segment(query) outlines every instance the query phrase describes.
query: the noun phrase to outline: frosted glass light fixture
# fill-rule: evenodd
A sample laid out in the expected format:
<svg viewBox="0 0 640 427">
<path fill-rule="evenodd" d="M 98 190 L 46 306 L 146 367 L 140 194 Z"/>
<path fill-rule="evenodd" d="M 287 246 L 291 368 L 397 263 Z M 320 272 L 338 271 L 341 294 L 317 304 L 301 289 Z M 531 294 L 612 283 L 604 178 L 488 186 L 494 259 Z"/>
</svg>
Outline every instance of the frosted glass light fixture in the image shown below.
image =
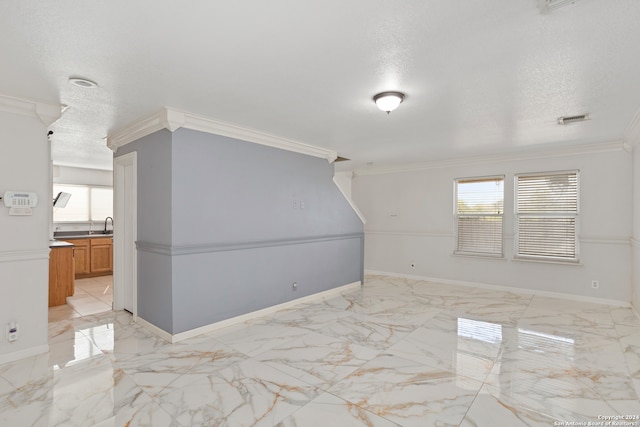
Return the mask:
<svg viewBox="0 0 640 427">
<path fill-rule="evenodd" d="M 390 91 L 392 92 L 383 92 L 375 95 L 373 98 L 374 101 L 380 110 L 387 112 L 387 114 L 394 110 L 402 103 L 405 96 L 402 92 L 396 92 Z"/>
</svg>

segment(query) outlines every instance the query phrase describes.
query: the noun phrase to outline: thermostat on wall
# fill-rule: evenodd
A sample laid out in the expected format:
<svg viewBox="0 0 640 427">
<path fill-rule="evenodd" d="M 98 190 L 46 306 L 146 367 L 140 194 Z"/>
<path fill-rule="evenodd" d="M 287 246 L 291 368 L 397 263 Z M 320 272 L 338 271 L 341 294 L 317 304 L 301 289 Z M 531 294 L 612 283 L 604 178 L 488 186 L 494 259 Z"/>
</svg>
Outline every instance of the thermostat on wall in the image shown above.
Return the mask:
<svg viewBox="0 0 640 427">
<path fill-rule="evenodd" d="M 36 193 L 30 192 L 6 191 L 3 196 L 4 205 L 10 208 L 9 215 L 32 215 L 31 207 L 37 207 L 38 201 L 38 197 Z"/>
</svg>

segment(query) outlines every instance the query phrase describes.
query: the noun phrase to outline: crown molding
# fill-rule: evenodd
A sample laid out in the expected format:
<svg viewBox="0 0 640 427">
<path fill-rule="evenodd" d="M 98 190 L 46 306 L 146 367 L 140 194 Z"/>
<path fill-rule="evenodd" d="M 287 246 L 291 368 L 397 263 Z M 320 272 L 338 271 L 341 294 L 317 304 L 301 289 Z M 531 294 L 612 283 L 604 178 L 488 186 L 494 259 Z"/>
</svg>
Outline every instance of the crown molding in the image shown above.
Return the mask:
<svg viewBox="0 0 640 427">
<path fill-rule="evenodd" d="M 554 149 L 521 151 L 494 155 L 478 156 L 411 164 L 396 166 L 353 170 L 354 176 L 372 175 L 394 173 L 398 173 L 443 168 L 469 166 L 490 163 L 495 163 L 568 156 L 628 150 L 628 145 L 623 141 L 612 141 L 610 142 L 586 144 L 571 147 L 567 147 Z"/>
<path fill-rule="evenodd" d="M 625 143 L 630 147 L 630 151 L 636 146 L 640 143 L 640 110 L 638 110 L 634 117 L 625 131 L 623 139 Z"/>
<path fill-rule="evenodd" d="M 111 134 L 107 139 L 107 146 L 114 151 L 123 146 L 140 138 L 162 129 L 167 129 L 173 132 L 180 128 L 184 128 L 212 134 L 219 135 L 254 143 L 326 159 L 331 163 L 337 158 L 337 152 L 303 143 L 293 140 L 236 125 L 215 120 L 189 113 L 164 107 L 159 111 L 128 126 Z"/>
<path fill-rule="evenodd" d="M 40 119 L 47 127 L 60 118 L 63 110 L 61 105 L 48 104 L 9 96 L 0 94 L 0 111 L 32 117 Z"/>
<path fill-rule="evenodd" d="M 163 109 L 151 115 L 134 122 L 123 128 L 107 136 L 107 145 L 112 151 L 116 152 L 120 147 L 160 130 L 165 128 L 173 131 L 171 125 L 168 121 L 167 109 Z"/>
</svg>

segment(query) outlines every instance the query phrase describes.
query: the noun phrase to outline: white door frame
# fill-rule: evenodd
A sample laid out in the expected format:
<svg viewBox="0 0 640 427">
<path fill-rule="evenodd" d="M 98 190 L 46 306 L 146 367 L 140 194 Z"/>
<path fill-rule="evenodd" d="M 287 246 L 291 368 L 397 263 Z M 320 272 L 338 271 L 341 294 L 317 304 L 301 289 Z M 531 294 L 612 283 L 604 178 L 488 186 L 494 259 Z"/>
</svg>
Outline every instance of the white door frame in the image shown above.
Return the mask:
<svg viewBox="0 0 640 427">
<path fill-rule="evenodd" d="M 137 256 L 134 248 L 133 257 L 126 257 L 126 247 L 134 247 L 137 236 L 137 153 L 133 152 L 122 156 L 114 158 L 114 273 L 113 277 L 114 285 L 114 300 L 113 309 L 117 311 L 125 309 L 125 286 L 131 286 L 133 290 L 132 309 L 133 319 L 137 321 Z M 126 183 L 125 178 L 125 170 L 127 166 L 132 166 L 132 182 Z M 129 233 L 125 232 L 124 222 L 128 218 L 133 218 Z M 132 203 L 125 203 L 128 199 Z"/>
</svg>

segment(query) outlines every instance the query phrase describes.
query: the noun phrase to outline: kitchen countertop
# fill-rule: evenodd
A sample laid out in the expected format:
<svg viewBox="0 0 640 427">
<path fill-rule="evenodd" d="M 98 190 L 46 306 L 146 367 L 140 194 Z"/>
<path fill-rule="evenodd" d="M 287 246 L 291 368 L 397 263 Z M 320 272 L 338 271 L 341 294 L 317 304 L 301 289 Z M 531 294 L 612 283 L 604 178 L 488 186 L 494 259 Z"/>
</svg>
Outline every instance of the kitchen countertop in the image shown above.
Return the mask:
<svg viewBox="0 0 640 427">
<path fill-rule="evenodd" d="M 109 233 L 105 234 L 102 232 L 96 232 L 90 233 L 87 231 L 72 231 L 68 232 L 54 232 L 54 239 L 58 240 L 71 239 L 83 239 L 90 238 L 113 237 L 113 233 Z"/>
<path fill-rule="evenodd" d="M 64 241 L 54 240 L 50 240 L 50 242 L 49 247 L 53 249 L 55 248 L 70 247 L 74 247 L 75 245 L 71 243 Z"/>
</svg>

